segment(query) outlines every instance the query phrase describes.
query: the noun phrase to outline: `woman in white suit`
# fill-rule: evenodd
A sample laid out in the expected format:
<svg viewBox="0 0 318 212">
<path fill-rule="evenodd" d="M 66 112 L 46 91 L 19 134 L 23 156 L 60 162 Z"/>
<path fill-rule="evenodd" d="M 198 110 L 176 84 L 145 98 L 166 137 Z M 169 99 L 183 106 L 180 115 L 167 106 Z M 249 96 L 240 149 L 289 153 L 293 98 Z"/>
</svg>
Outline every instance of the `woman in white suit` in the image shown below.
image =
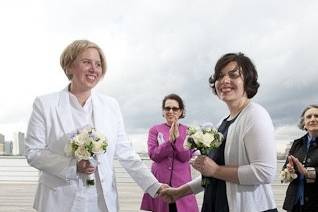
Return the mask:
<svg viewBox="0 0 318 212">
<path fill-rule="evenodd" d="M 34 203 L 34 208 L 39 211 L 48 212 L 69 212 L 73 211 L 94 212 L 104 211 L 115 212 L 119 211 L 115 174 L 113 168 L 114 155 L 118 158 L 121 164 L 141 188 L 154 197 L 165 186 L 160 184 L 143 163 L 133 149 L 126 136 L 122 116 L 117 101 L 110 97 L 96 93 L 92 90 L 105 74 L 106 70 L 106 62 L 102 50 L 94 43 L 87 40 L 76 40 L 66 47 L 61 56 L 60 63 L 71 84 L 61 91 L 36 98 L 34 102 L 32 114 L 29 123 L 25 145 L 25 152 L 28 163 L 32 166 L 40 170 L 39 182 Z M 69 141 L 68 134 L 86 126 L 91 126 L 104 135 L 108 141 L 108 145 L 106 153 L 97 156 L 97 166 L 95 167 L 85 160 L 78 161 L 71 157 L 67 157 L 64 152 L 64 147 Z M 84 175 L 95 173 L 95 186 L 89 186 L 85 185 Z"/>
</svg>

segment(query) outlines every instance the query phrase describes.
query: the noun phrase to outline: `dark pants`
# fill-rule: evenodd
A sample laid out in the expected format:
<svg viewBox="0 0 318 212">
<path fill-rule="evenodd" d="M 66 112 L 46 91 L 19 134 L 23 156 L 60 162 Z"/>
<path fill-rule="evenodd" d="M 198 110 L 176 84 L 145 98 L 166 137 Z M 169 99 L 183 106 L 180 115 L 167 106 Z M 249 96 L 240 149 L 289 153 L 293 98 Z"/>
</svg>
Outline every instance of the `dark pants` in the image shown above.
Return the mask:
<svg viewBox="0 0 318 212">
<path fill-rule="evenodd" d="M 294 205 L 293 209 L 290 211 L 287 212 L 304 212 L 303 206 L 299 205 L 301 204 L 298 204 Z"/>
<path fill-rule="evenodd" d="M 176 203 L 173 203 L 169 204 L 169 212 L 177 212 L 177 210 Z"/>
</svg>

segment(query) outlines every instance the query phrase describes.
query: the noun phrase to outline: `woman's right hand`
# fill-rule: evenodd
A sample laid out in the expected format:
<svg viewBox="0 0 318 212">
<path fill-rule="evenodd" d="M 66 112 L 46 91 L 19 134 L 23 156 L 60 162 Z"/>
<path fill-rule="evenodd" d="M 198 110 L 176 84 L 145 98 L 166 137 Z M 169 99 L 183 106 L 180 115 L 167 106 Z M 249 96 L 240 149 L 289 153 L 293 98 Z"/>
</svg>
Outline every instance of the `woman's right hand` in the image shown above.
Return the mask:
<svg viewBox="0 0 318 212">
<path fill-rule="evenodd" d="M 91 164 L 88 160 L 82 160 L 78 162 L 77 163 L 77 171 L 81 173 L 88 174 L 86 175 L 92 174 L 96 171 L 96 167 L 92 165 Z"/>
<path fill-rule="evenodd" d="M 294 163 L 292 157 L 293 156 L 288 156 L 288 164 L 286 166 L 289 172 L 294 172 L 295 171 L 294 167 Z"/>
</svg>

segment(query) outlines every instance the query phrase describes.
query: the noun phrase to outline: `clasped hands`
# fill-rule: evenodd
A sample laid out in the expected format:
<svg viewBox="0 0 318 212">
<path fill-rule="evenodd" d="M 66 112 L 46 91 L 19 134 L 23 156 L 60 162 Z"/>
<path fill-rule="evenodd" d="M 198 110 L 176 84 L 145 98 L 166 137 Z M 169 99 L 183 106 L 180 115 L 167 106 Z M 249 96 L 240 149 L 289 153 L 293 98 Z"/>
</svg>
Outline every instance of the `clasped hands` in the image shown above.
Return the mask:
<svg viewBox="0 0 318 212">
<path fill-rule="evenodd" d="M 175 119 L 171 125 L 171 127 L 169 131 L 169 140 L 170 142 L 174 142 L 179 136 L 179 131 L 178 127 L 179 127 L 178 119 L 176 116 Z"/>
<path fill-rule="evenodd" d="M 295 157 L 291 155 L 289 156 L 288 157 L 288 163 L 286 167 L 290 173 L 295 172 L 295 171 L 294 167 L 296 166 L 297 167 L 297 171 L 301 174 L 305 176 L 307 176 L 307 170 L 304 166 L 298 159 L 298 158 Z"/>
<path fill-rule="evenodd" d="M 179 197 L 178 192 L 178 188 L 174 188 L 169 186 L 170 185 L 164 184 L 163 183 L 159 189 L 158 193 L 160 198 L 162 198 L 165 202 L 170 203 L 175 202 Z"/>
<path fill-rule="evenodd" d="M 166 184 L 162 184 L 158 192 L 159 196 L 160 197 L 165 201 L 169 203 L 175 202 L 178 199 L 188 194 L 192 193 L 191 189 L 188 185 L 183 185 L 177 188 L 170 187 L 170 186 Z M 202 175 L 207 176 L 214 176 L 217 171 L 218 171 L 219 167 L 220 166 L 213 161 L 213 160 L 208 157 L 203 155 L 200 155 L 195 158 L 190 161 L 190 162 L 195 169 L 199 171 Z"/>
</svg>

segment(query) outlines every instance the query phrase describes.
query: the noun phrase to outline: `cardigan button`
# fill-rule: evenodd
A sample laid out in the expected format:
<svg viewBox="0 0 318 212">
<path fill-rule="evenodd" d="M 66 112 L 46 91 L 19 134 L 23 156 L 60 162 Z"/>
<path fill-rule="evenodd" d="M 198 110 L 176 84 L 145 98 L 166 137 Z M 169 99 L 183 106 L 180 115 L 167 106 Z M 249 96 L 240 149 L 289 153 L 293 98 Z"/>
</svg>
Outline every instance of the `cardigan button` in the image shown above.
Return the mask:
<svg viewBox="0 0 318 212">
<path fill-rule="evenodd" d="M 311 158 L 307 158 L 306 162 L 307 160 L 307 163 L 309 163 L 311 162 Z"/>
</svg>

